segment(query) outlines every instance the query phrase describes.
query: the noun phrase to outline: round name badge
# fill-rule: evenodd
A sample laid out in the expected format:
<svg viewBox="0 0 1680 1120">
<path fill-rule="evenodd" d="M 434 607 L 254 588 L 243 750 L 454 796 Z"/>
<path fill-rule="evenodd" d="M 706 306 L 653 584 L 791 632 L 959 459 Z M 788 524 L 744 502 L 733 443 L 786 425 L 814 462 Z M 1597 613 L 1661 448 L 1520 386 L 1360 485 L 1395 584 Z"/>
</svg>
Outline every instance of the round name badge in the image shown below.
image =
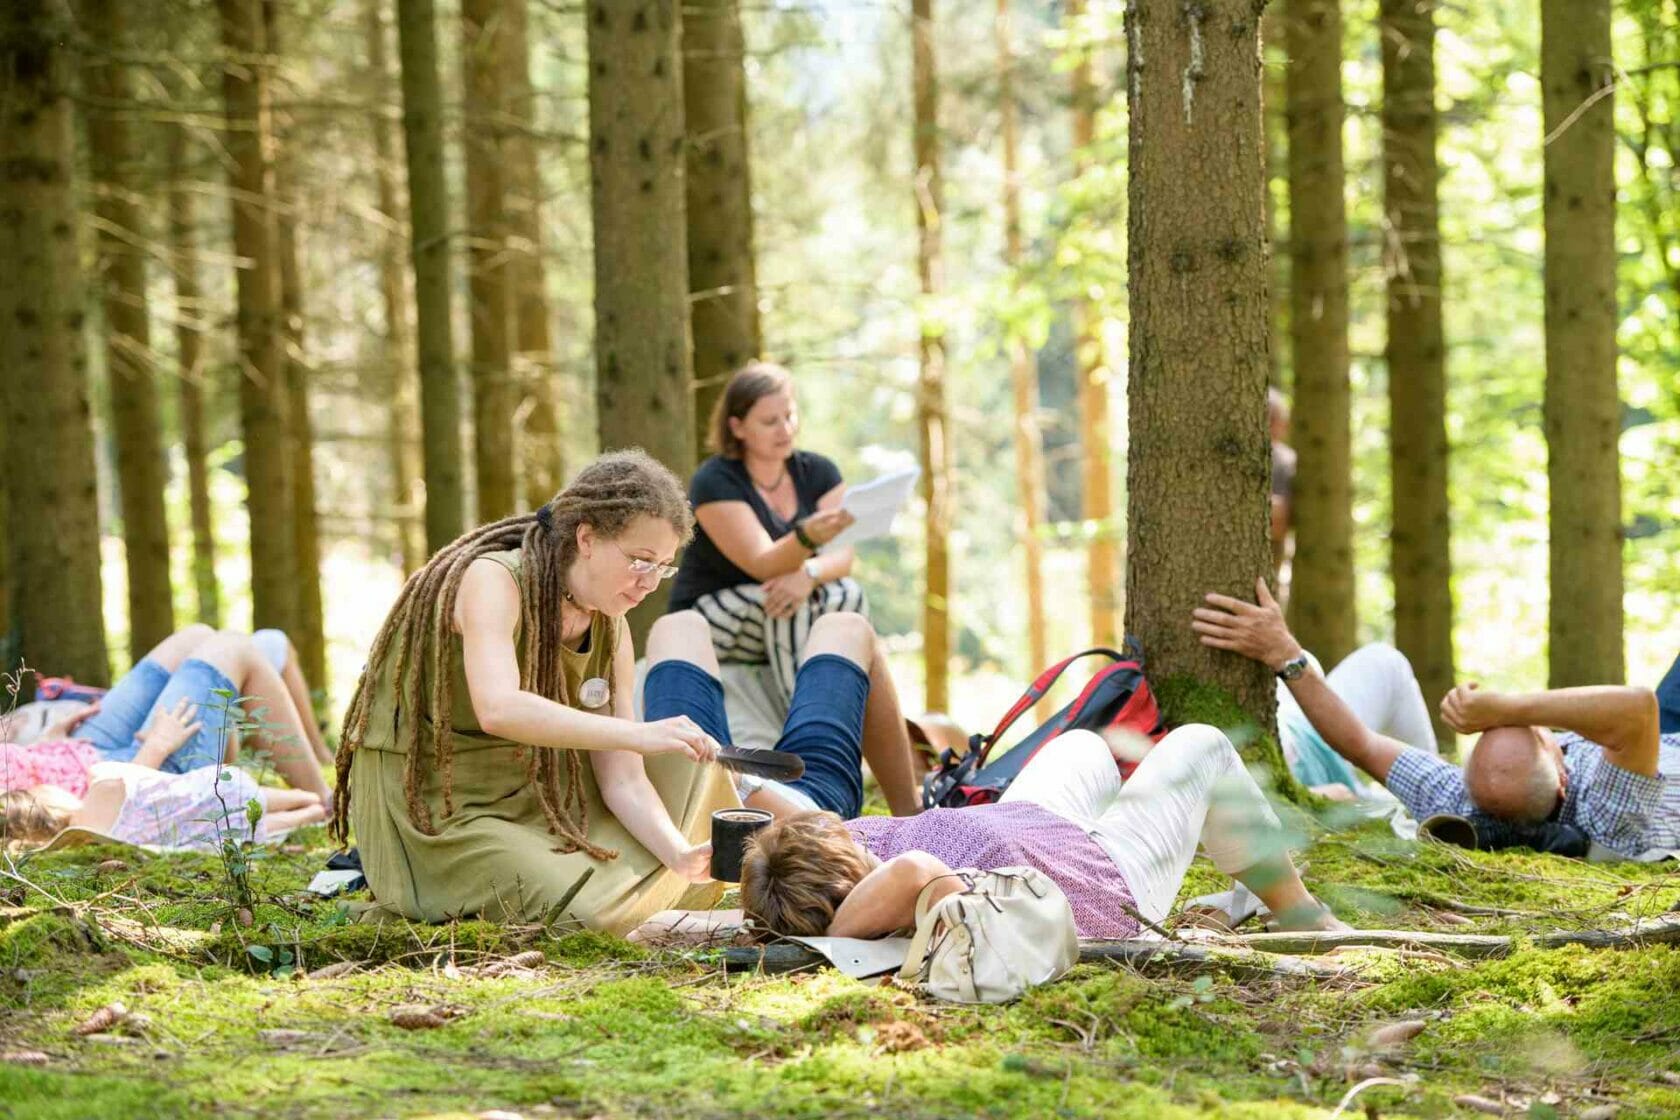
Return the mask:
<svg viewBox="0 0 1680 1120">
<path fill-rule="evenodd" d="M 595 709 L 604 706 L 610 698 L 610 689 L 607 681 L 599 676 L 585 680 L 581 685 L 579 692 L 579 700 L 583 707 L 589 709 Z"/>
</svg>

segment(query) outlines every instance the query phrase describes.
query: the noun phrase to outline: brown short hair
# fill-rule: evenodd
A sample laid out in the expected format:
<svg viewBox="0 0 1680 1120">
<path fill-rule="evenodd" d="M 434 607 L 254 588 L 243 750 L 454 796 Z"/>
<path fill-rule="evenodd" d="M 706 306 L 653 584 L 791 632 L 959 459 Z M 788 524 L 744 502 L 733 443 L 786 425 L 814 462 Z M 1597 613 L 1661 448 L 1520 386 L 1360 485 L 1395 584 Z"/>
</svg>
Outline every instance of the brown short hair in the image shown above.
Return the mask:
<svg viewBox="0 0 1680 1120">
<path fill-rule="evenodd" d="M 744 913 L 767 932 L 795 936 L 820 936 L 826 932 L 839 905 L 870 871 L 869 863 L 838 814 L 824 811 L 808 811 L 778 819 L 749 838 L 741 869 L 741 894 Z"/>
<path fill-rule="evenodd" d="M 743 418 L 760 399 L 791 387 L 791 373 L 781 365 L 763 361 L 753 361 L 732 374 L 714 406 L 709 423 L 709 447 L 716 453 L 730 459 L 739 459 L 742 455 L 742 442 L 730 431 L 729 420 Z"/>
<path fill-rule="evenodd" d="M 0 796 L 0 842 L 8 847 L 43 844 L 50 840 L 68 825 L 71 813 L 52 804 L 29 789 L 12 789 Z"/>
</svg>

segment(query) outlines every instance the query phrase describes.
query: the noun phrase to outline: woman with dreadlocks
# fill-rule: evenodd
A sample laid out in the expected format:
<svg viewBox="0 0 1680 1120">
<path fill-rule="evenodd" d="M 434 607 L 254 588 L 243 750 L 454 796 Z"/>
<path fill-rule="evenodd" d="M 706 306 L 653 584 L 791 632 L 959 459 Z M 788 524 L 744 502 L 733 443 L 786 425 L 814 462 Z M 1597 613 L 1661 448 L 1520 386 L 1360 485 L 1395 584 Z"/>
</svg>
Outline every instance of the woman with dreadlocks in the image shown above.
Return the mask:
<svg viewBox="0 0 1680 1120">
<path fill-rule="evenodd" d="M 667 906 L 706 906 L 720 887 L 689 887 L 708 882 L 710 812 L 739 803 L 722 767 L 694 765 L 714 758 L 718 744 L 685 715 L 641 724 L 630 715 L 633 654 L 624 615 L 675 570 L 670 563 L 691 532 L 691 516 L 679 480 L 645 453 L 634 449 L 602 456 L 540 510 L 480 527 L 445 547 L 407 581 L 374 643 L 346 719 L 337 765 L 334 835 L 342 843 L 353 826 L 368 881 L 382 910 L 429 922 L 472 913 L 504 920 L 543 921 L 570 915 L 592 927 L 622 933 Z"/>
</svg>

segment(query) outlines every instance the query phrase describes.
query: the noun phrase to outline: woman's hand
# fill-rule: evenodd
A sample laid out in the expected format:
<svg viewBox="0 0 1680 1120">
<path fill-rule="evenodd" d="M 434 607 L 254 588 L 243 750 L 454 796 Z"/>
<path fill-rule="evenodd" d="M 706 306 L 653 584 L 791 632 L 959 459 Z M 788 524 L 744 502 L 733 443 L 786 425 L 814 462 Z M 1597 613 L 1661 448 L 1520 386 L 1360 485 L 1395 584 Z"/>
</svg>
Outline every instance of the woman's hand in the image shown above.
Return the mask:
<svg viewBox="0 0 1680 1120">
<path fill-rule="evenodd" d="M 1490 690 L 1482 690 L 1477 682 L 1471 681 L 1453 688 L 1442 700 L 1440 711 L 1443 720 L 1458 734 L 1476 734 L 1493 727 L 1506 725 L 1512 721 L 1503 713 L 1503 694 Z"/>
<path fill-rule="evenodd" d="M 670 870 L 692 883 L 705 883 L 713 880 L 709 870 L 712 853 L 712 846 L 710 841 L 681 850 L 667 864 Z"/>
<path fill-rule="evenodd" d="M 764 593 L 764 609 L 767 617 L 774 619 L 789 617 L 795 612 L 799 605 L 808 599 L 816 587 L 816 581 L 805 572 L 802 567 L 765 581 L 761 586 Z"/>
<path fill-rule="evenodd" d="M 193 739 L 203 727 L 202 722 L 197 719 L 198 707 L 183 697 L 172 710 L 158 712 L 149 726 L 139 736 L 142 748 L 149 756 L 161 761 L 171 757 L 185 744 Z"/>
<path fill-rule="evenodd" d="M 630 724 L 630 749 L 644 756 L 678 753 L 685 755 L 695 762 L 709 762 L 714 760 L 720 745 L 687 716 L 676 716 L 654 722 Z"/>
<path fill-rule="evenodd" d="M 1269 591 L 1263 578 L 1256 585 L 1258 605 L 1218 594 L 1207 594 L 1206 601 L 1210 606 L 1194 609 L 1192 627 L 1204 645 L 1237 653 L 1263 663 L 1275 671 L 1301 654 L 1302 649 L 1287 627 L 1281 609 Z"/>
<path fill-rule="evenodd" d="M 853 514 L 843 508 L 835 508 L 816 512 L 802 521 L 801 526 L 806 536 L 820 546 L 826 544 L 855 521 Z"/>
<path fill-rule="evenodd" d="M 73 738 L 76 728 L 100 712 L 100 703 L 96 701 L 79 711 L 73 713 L 47 727 L 40 737 L 41 741 L 54 741 Z"/>
</svg>

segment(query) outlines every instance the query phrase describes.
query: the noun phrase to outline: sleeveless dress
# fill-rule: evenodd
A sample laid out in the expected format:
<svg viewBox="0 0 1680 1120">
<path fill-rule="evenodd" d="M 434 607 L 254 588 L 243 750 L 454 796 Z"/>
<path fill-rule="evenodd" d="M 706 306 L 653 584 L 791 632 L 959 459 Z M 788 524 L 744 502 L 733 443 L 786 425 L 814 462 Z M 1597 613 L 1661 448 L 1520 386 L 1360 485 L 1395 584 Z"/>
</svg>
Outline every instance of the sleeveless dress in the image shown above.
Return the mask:
<svg viewBox="0 0 1680 1120">
<path fill-rule="evenodd" d="M 352 759 L 350 819 L 368 882 L 379 906 L 367 916 L 374 920 L 388 913 L 431 923 L 474 914 L 493 920 L 538 922 L 570 917 L 591 928 L 623 934 L 663 908 L 713 906 L 724 890 L 720 884 L 693 885 L 664 867 L 609 811 L 601 797 L 586 750 L 580 761 L 589 841 L 619 855 L 599 861 L 583 851 L 561 854 L 527 774 L 527 750 L 536 749 L 485 733 L 477 723 L 465 677 L 460 638 L 446 620 L 435 619 L 432 632 L 448 641 L 442 662 L 453 677 L 453 815 L 444 817 L 441 779 L 430 759 L 431 728 L 428 713 L 402 710 L 394 674 L 400 632 L 382 666 L 370 666 L 364 686 L 373 688 L 367 735 Z M 647 773 L 677 828 L 694 844 L 709 838 L 711 812 L 740 805 L 724 768 L 698 765 L 679 755 L 646 758 Z M 597 613 L 582 651 L 563 651 L 568 694 L 576 700 L 583 680 L 610 677 L 621 621 Z M 436 835 L 423 834 L 411 819 L 403 790 L 406 749 L 403 720 L 422 719 L 422 796 L 430 808 Z M 505 567 L 523 588 L 520 550 L 486 556 Z M 417 695 L 424 706 L 432 698 L 429 666 L 409 666 L 406 671 L 419 675 Z M 560 914 L 557 907 L 585 874 L 593 872 Z M 517 628 L 513 640 L 523 663 L 523 645 Z"/>
</svg>

